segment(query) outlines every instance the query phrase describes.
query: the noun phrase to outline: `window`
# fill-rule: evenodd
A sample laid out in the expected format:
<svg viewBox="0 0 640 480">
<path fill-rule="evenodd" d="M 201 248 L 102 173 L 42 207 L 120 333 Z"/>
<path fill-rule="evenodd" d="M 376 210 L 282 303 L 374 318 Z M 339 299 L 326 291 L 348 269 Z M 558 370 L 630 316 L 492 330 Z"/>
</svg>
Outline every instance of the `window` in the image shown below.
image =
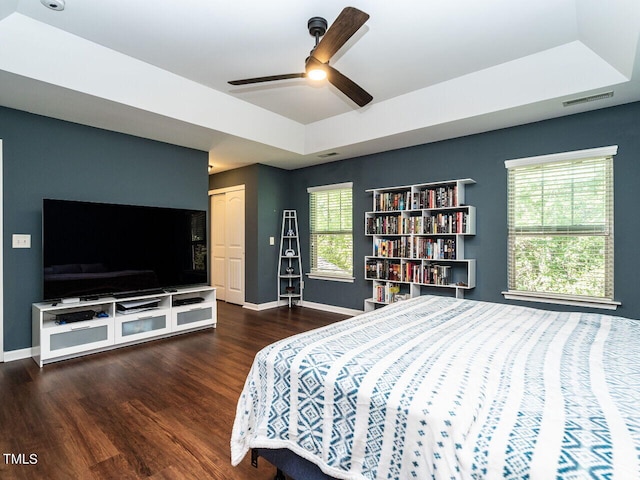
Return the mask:
<svg viewBox="0 0 640 480">
<path fill-rule="evenodd" d="M 310 278 L 317 278 L 348 281 L 353 281 L 353 245 L 352 182 L 347 183 L 308 188 L 310 207 Z"/>
<path fill-rule="evenodd" d="M 503 292 L 506 298 L 615 309 L 618 304 L 613 299 L 613 156 L 617 151 L 617 146 L 507 161 L 505 165 L 508 170 L 508 292 Z"/>
</svg>

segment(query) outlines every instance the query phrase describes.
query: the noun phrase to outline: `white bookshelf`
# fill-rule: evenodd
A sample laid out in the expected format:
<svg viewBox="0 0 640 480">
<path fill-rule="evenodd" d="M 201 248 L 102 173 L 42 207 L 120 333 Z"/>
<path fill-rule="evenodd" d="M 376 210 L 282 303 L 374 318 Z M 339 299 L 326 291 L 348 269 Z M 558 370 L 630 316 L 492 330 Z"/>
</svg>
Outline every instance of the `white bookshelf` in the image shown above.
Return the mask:
<svg viewBox="0 0 640 480">
<path fill-rule="evenodd" d="M 365 257 L 365 279 L 372 281 L 372 297 L 365 300 L 365 311 L 406 298 L 411 298 L 421 295 L 423 291 L 433 289 L 445 289 L 453 292 L 457 298 L 463 298 L 465 291 L 475 287 L 476 275 L 476 261 L 465 257 L 465 239 L 476 234 L 476 208 L 465 203 L 465 187 L 476 182 L 470 178 L 447 181 L 371 189 L 366 191 L 372 194 L 372 210 L 365 213 L 364 225 L 365 233 L 372 241 L 372 254 Z"/>
</svg>

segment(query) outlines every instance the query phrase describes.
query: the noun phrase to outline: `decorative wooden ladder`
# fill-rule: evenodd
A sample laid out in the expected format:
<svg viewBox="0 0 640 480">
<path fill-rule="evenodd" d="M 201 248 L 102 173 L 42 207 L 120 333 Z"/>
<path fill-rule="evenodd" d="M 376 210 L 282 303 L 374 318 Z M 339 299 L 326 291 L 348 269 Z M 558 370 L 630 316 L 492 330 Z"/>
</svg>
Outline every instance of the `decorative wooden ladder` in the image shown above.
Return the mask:
<svg viewBox="0 0 640 480">
<path fill-rule="evenodd" d="M 281 241 L 279 253 L 278 276 L 278 300 L 286 300 L 290 309 L 293 305 L 302 304 L 304 283 L 303 278 L 300 251 L 299 233 L 296 210 L 283 210 Z"/>
</svg>

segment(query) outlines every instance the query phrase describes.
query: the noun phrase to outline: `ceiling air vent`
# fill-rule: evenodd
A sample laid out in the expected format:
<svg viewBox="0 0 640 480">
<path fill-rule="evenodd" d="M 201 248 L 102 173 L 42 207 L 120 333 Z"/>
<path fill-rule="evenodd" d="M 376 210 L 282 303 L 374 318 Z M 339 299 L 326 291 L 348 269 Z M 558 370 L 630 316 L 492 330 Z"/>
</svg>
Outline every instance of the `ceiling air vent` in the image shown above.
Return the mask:
<svg viewBox="0 0 640 480">
<path fill-rule="evenodd" d="M 318 158 L 327 158 L 339 155 L 338 152 L 329 152 L 331 153 L 322 154 L 318 155 Z"/>
<path fill-rule="evenodd" d="M 610 92 L 606 92 L 585 97 L 569 100 L 563 102 L 563 106 L 566 107 L 573 106 L 579 104 L 600 100 L 608 98 L 613 97 L 613 91 L 608 91 Z"/>
<path fill-rule="evenodd" d="M 65 1 L 63 0 L 41 0 L 41 3 L 48 8 L 49 8 L 56 11 L 60 11 L 64 10 L 65 6 Z"/>
</svg>

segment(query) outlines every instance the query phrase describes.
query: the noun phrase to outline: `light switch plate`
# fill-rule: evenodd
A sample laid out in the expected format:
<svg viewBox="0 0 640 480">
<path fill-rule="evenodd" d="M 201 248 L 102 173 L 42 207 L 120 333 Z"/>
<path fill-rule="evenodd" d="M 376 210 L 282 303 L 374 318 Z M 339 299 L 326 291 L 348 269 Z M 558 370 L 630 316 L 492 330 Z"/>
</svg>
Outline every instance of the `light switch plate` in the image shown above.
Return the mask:
<svg viewBox="0 0 640 480">
<path fill-rule="evenodd" d="M 31 248 L 31 234 L 12 234 L 12 248 Z"/>
<path fill-rule="evenodd" d="M 270 238 L 269 236 L 269 244 L 271 245 L 275 245 L 275 239 L 272 235 Z"/>
</svg>

